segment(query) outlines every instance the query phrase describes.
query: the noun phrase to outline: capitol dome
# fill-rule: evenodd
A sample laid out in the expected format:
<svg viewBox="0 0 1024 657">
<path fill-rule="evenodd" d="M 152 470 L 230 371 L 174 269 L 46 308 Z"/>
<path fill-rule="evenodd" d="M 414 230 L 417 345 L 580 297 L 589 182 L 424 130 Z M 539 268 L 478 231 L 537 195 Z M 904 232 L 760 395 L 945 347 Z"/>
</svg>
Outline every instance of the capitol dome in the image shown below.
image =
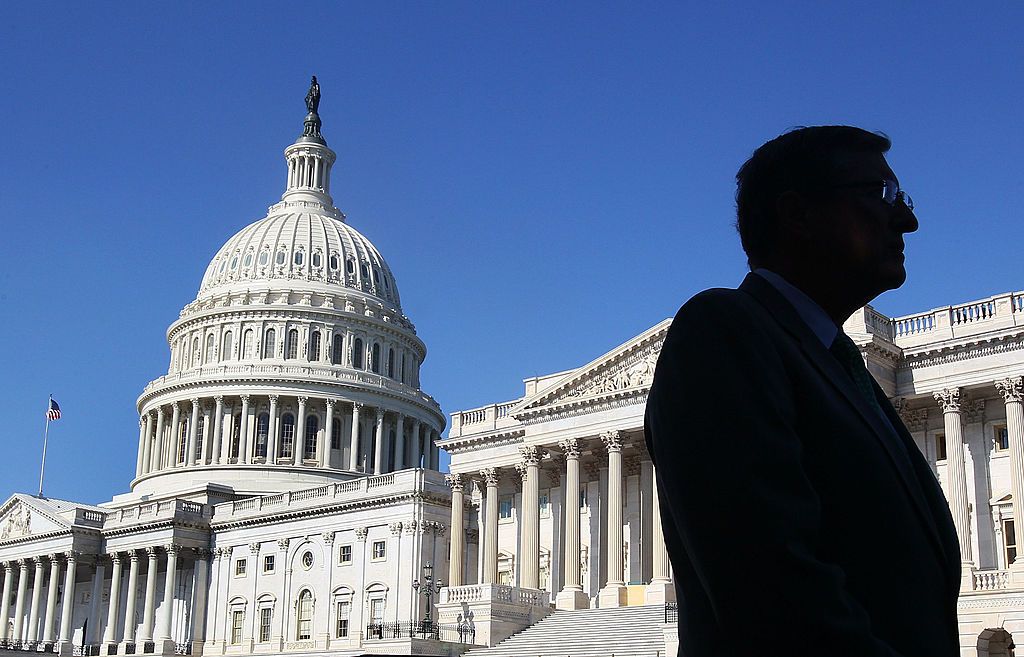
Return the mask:
<svg viewBox="0 0 1024 657">
<path fill-rule="evenodd" d="M 149 383 L 138 400 L 140 431 L 137 472 L 130 495 L 150 497 L 193 490 L 197 500 L 232 499 L 241 494 L 271 493 L 416 467 L 438 470 L 439 452 L 436 442 L 446 422 L 436 401 L 420 389 L 420 371 L 427 349 L 402 311 L 397 283 L 382 255 L 366 237 L 350 226 L 330 195 L 330 173 L 336 157 L 320 133 L 319 88 L 313 79 L 302 136 L 284 150 L 288 176 L 283 196 L 263 218 L 241 229 L 218 250 L 205 271 L 196 299 L 185 306 L 167 331 L 170 359 L 167 374 Z"/>
</svg>

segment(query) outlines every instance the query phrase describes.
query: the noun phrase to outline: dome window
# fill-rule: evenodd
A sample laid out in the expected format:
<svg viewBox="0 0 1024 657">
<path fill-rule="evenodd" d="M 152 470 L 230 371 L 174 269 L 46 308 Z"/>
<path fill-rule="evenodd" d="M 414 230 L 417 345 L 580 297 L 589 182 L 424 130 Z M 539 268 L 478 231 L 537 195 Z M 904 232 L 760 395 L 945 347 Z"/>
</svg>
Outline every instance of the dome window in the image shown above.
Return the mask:
<svg viewBox="0 0 1024 657">
<path fill-rule="evenodd" d="M 338 270 L 339 262 L 337 254 L 332 254 L 329 261 L 330 269 L 334 270 Z"/>
<path fill-rule="evenodd" d="M 266 457 L 269 431 L 269 413 L 263 412 L 258 415 L 256 426 L 256 438 L 255 443 L 254 456 L 259 457 Z"/>
<path fill-rule="evenodd" d="M 318 252 L 312 255 L 311 262 L 312 266 L 317 268 L 321 267 L 322 261 L 321 254 Z"/>
<path fill-rule="evenodd" d="M 226 360 L 230 359 L 233 346 L 233 336 L 231 331 L 227 331 L 224 335 L 222 349 L 222 360 Z"/>
<path fill-rule="evenodd" d="M 391 291 L 390 290 L 389 280 L 387 276 L 383 276 L 383 277 L 384 286 L 385 290 Z"/>
<path fill-rule="evenodd" d="M 294 255 L 294 264 L 302 266 L 304 259 L 304 255 L 302 251 L 296 251 Z"/>
<path fill-rule="evenodd" d="M 343 336 L 340 334 L 336 334 L 333 339 L 332 355 L 331 362 L 335 365 L 342 365 L 343 343 Z"/>
<path fill-rule="evenodd" d="M 346 261 L 346 270 L 348 274 L 355 274 L 355 264 L 353 258 L 348 258 Z"/>
<path fill-rule="evenodd" d="M 239 257 L 235 256 L 231 259 L 231 263 L 230 266 L 231 270 L 235 270 L 237 267 L 238 262 L 238 258 Z"/>
<path fill-rule="evenodd" d="M 363 342 L 361 338 L 355 338 L 353 345 L 352 360 L 353 367 L 357 369 L 363 369 Z"/>
<path fill-rule="evenodd" d="M 292 329 L 287 332 L 286 347 L 286 353 L 285 357 L 288 359 L 293 359 L 297 358 L 298 340 L 298 332 L 296 329 Z"/>
<path fill-rule="evenodd" d="M 264 266 L 268 263 L 269 255 L 267 251 L 264 251 L 260 254 L 259 259 L 259 264 Z"/>
<path fill-rule="evenodd" d="M 244 261 L 243 259 L 243 264 L 245 267 L 249 267 L 252 263 L 252 253 L 250 252 L 245 255 Z"/>
<path fill-rule="evenodd" d="M 321 341 L 321 335 L 319 331 L 315 330 L 311 332 L 309 348 L 309 361 L 320 361 Z"/>
<path fill-rule="evenodd" d="M 294 445 L 295 423 L 295 417 L 291 413 L 287 413 L 282 416 L 281 429 L 281 434 L 280 451 L 279 456 L 282 458 L 292 458 Z"/>
<path fill-rule="evenodd" d="M 394 350 L 391 348 L 388 349 L 387 364 L 387 376 L 394 379 Z"/>
<path fill-rule="evenodd" d="M 205 362 L 210 363 L 214 362 L 215 358 L 215 340 L 213 334 L 208 334 L 206 342 L 206 351 Z"/>
<path fill-rule="evenodd" d="M 372 347 L 371 356 L 371 368 L 374 373 L 380 373 L 380 344 L 374 343 Z"/>
<path fill-rule="evenodd" d="M 317 415 L 309 415 L 306 419 L 303 449 L 303 460 L 312 460 L 316 459 L 317 449 L 317 436 L 319 428 L 319 421 Z"/>
<path fill-rule="evenodd" d="M 364 262 L 361 266 L 361 270 L 362 276 L 365 279 L 369 278 L 370 276 L 369 268 Z"/>
<path fill-rule="evenodd" d="M 276 264 L 281 265 L 285 264 L 286 258 L 286 254 L 284 250 L 282 250 L 277 253 L 276 260 Z"/>
<path fill-rule="evenodd" d="M 264 342 L 263 359 L 271 358 L 274 356 L 275 344 L 275 333 L 274 329 L 267 329 Z"/>
<path fill-rule="evenodd" d="M 223 273 L 226 267 L 227 263 L 227 259 L 223 259 L 221 263 L 219 270 L 219 273 Z"/>
<path fill-rule="evenodd" d="M 250 359 L 254 356 L 254 349 L 253 351 L 254 339 L 252 329 L 247 329 L 244 334 L 243 341 L 243 358 Z"/>
</svg>

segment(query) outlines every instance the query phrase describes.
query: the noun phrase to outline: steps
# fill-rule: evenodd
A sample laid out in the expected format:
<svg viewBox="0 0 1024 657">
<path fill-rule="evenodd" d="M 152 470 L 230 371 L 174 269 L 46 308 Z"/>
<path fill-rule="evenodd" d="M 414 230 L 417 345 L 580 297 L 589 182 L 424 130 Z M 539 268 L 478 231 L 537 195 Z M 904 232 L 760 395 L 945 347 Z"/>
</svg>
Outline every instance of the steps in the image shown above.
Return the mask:
<svg viewBox="0 0 1024 657">
<path fill-rule="evenodd" d="M 664 626 L 664 606 L 657 605 L 601 609 L 589 609 L 570 611 L 557 611 L 531 626 L 490 648 L 478 647 L 464 653 L 463 657 L 612 657 L 665 657 Z"/>
</svg>

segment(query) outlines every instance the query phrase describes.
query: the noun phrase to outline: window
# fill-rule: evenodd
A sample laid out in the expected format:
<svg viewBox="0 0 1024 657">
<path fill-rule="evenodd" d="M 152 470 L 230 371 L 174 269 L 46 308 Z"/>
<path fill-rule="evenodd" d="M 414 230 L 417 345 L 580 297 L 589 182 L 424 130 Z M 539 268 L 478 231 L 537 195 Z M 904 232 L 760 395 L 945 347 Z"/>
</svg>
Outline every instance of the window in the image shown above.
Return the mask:
<svg viewBox="0 0 1024 657">
<path fill-rule="evenodd" d="M 379 286 L 379 278 L 380 278 L 379 274 L 379 270 L 378 268 L 374 267 L 372 275 L 372 279 L 374 286 Z"/>
<path fill-rule="evenodd" d="M 342 545 L 341 544 L 339 552 L 339 564 L 343 565 L 352 564 L 352 544 Z"/>
<path fill-rule="evenodd" d="M 227 331 L 224 335 L 222 343 L 222 348 L 221 352 L 222 360 L 230 359 L 233 346 L 233 336 L 231 331 Z"/>
<path fill-rule="evenodd" d="M 179 423 L 178 449 L 177 462 L 184 464 L 187 452 L 187 444 L 189 428 L 189 418 L 186 417 Z"/>
<path fill-rule="evenodd" d="M 513 500 L 511 495 L 499 497 L 499 508 L 498 513 L 499 521 L 511 521 L 513 512 Z"/>
<path fill-rule="evenodd" d="M 231 438 L 229 456 L 231 458 L 239 458 L 240 442 L 240 436 L 241 414 L 239 413 L 234 415 L 231 432 Z"/>
<path fill-rule="evenodd" d="M 283 265 L 286 260 L 286 254 L 284 250 L 282 250 L 277 253 L 275 261 L 277 265 Z"/>
<path fill-rule="evenodd" d="M 360 269 L 363 280 L 369 279 L 370 275 L 369 268 L 366 263 L 362 263 Z"/>
<path fill-rule="evenodd" d="M 301 592 L 298 599 L 297 622 L 297 640 L 307 640 L 311 638 L 313 602 L 311 591 L 307 589 Z"/>
<path fill-rule="evenodd" d="M 353 342 L 352 364 L 355 369 L 363 369 L 363 342 L 361 338 L 356 338 Z"/>
<path fill-rule="evenodd" d="M 321 341 L 321 335 L 319 331 L 315 330 L 311 332 L 309 348 L 309 361 L 320 361 Z"/>
<path fill-rule="evenodd" d="M 196 448 L 194 456 L 195 460 L 201 464 L 203 461 L 203 440 L 206 423 L 206 418 L 203 414 L 198 417 L 197 425 Z"/>
<path fill-rule="evenodd" d="M 504 569 L 499 571 L 498 576 L 499 584 L 506 586 L 512 586 L 512 570 Z"/>
<path fill-rule="evenodd" d="M 242 643 L 242 632 L 244 624 L 244 610 L 235 610 L 232 613 L 231 643 L 236 645 Z"/>
<path fill-rule="evenodd" d="M 307 551 L 302 554 L 301 561 L 303 567 L 308 570 L 313 566 L 314 562 L 314 556 L 311 551 Z"/>
<path fill-rule="evenodd" d="M 302 265 L 303 263 L 304 255 L 302 251 L 297 251 L 294 255 L 294 265 Z"/>
<path fill-rule="evenodd" d="M 332 364 L 337 365 L 342 365 L 343 349 L 343 337 L 340 333 L 333 337 L 333 344 L 331 360 Z"/>
<path fill-rule="evenodd" d="M 337 612 L 335 638 L 344 638 L 348 637 L 349 627 L 349 620 L 351 603 L 347 601 L 338 601 L 336 606 Z"/>
<path fill-rule="evenodd" d="M 550 567 L 546 564 L 541 566 L 539 572 L 538 585 L 541 590 L 545 590 L 549 587 L 550 573 Z"/>
<path fill-rule="evenodd" d="M 355 266 L 354 261 L 351 257 L 346 260 L 346 270 L 348 274 L 354 274 L 355 270 Z"/>
<path fill-rule="evenodd" d="M 322 262 L 321 253 L 317 252 L 312 255 L 311 262 L 312 266 L 319 268 Z"/>
<path fill-rule="evenodd" d="M 401 360 L 401 369 L 400 373 L 401 379 L 401 383 L 405 384 L 406 380 L 406 357 L 403 352 Z"/>
<path fill-rule="evenodd" d="M 263 573 L 273 573 L 275 569 L 275 555 L 265 555 L 263 561 Z"/>
<path fill-rule="evenodd" d="M 243 558 L 235 560 L 235 577 L 241 577 L 246 575 L 247 565 L 247 559 Z"/>
<path fill-rule="evenodd" d="M 267 329 L 265 336 L 263 354 L 263 358 L 273 358 L 275 350 L 275 342 L 276 335 L 274 329 Z"/>
<path fill-rule="evenodd" d="M 238 263 L 238 259 L 237 255 L 231 258 L 230 268 L 233 270 L 236 269 Z"/>
<path fill-rule="evenodd" d="M 1003 522 L 1003 533 L 1005 549 L 1006 563 L 1007 567 L 1014 563 L 1017 557 L 1017 550 L 1014 519 L 1005 519 Z"/>
<path fill-rule="evenodd" d="M 383 624 L 385 602 L 385 598 L 375 598 L 371 600 L 370 611 L 371 623 L 378 625 Z"/>
<path fill-rule="evenodd" d="M 329 260 L 330 270 L 337 270 L 338 268 L 339 262 L 338 258 L 336 254 L 332 254 Z"/>
<path fill-rule="evenodd" d="M 1008 430 L 1005 425 L 996 425 L 994 428 L 994 447 L 996 451 L 1004 451 L 1009 449 L 1009 441 Z"/>
<path fill-rule="evenodd" d="M 372 347 L 371 356 L 371 368 L 374 373 L 380 373 L 380 344 L 374 343 Z"/>
<path fill-rule="evenodd" d="M 255 443 L 254 456 L 266 458 L 267 454 L 267 450 L 269 430 L 269 415 L 266 411 L 257 415 L 256 430 L 256 438 Z"/>
<path fill-rule="evenodd" d="M 259 642 L 266 642 L 270 641 L 271 635 L 272 616 L 273 612 L 272 607 L 265 607 L 260 610 Z"/>
<path fill-rule="evenodd" d="M 550 491 L 546 489 L 539 492 L 538 502 L 539 500 L 539 513 L 540 517 L 550 517 Z"/>
<path fill-rule="evenodd" d="M 580 491 L 580 509 L 587 509 L 588 507 L 587 491 L 586 487 L 582 487 Z"/>
<path fill-rule="evenodd" d="M 386 541 L 380 540 L 382 541 L 374 541 L 372 545 L 372 559 L 375 561 L 386 559 Z"/>
<path fill-rule="evenodd" d="M 245 267 L 249 267 L 252 263 L 252 254 L 253 253 L 249 252 L 245 255 L 244 259 L 243 264 Z"/>
<path fill-rule="evenodd" d="M 268 251 L 262 251 L 259 257 L 259 264 L 264 266 L 268 263 L 269 255 Z"/>
<path fill-rule="evenodd" d="M 281 440 L 279 457 L 283 458 L 292 458 L 293 454 L 295 431 L 295 416 L 290 413 L 286 413 L 282 416 L 281 429 Z"/>
<path fill-rule="evenodd" d="M 245 331 L 243 339 L 243 357 L 250 360 L 254 355 L 254 336 L 252 330 L 250 329 Z"/>
<path fill-rule="evenodd" d="M 936 433 L 934 439 L 935 439 L 936 457 L 936 461 L 943 461 L 947 459 L 946 450 L 946 445 L 944 433 Z"/>
<path fill-rule="evenodd" d="M 201 356 L 199 338 L 195 337 L 192 344 L 192 356 L 194 365 L 199 365 L 200 363 Z"/>
<path fill-rule="evenodd" d="M 387 364 L 387 376 L 394 379 L 394 350 L 391 348 L 388 349 Z"/>
<path fill-rule="evenodd" d="M 206 353 L 205 362 L 209 363 L 214 362 L 215 358 L 215 342 L 214 337 L 211 333 L 207 338 L 206 343 Z"/>
<path fill-rule="evenodd" d="M 318 417 L 314 415 L 309 415 L 306 420 L 303 455 L 303 459 L 310 460 L 315 459 L 317 455 L 317 434 L 319 429 L 318 422 Z"/>
<path fill-rule="evenodd" d="M 298 333 L 297 329 L 290 329 L 287 334 L 286 343 L 286 353 L 285 357 L 288 359 L 294 359 L 297 357 L 298 337 Z"/>
</svg>

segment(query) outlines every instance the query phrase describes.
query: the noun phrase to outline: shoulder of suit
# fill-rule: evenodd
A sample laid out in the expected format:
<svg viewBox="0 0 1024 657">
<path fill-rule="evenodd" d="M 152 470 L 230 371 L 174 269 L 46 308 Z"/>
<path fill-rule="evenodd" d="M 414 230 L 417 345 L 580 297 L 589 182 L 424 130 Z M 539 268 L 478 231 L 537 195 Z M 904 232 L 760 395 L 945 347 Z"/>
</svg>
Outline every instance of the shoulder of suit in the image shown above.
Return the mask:
<svg viewBox="0 0 1024 657">
<path fill-rule="evenodd" d="M 703 291 L 690 298 L 679 310 L 676 315 L 676 321 L 683 320 L 700 319 L 710 314 L 715 314 L 737 312 L 750 312 L 753 306 L 750 295 L 741 290 L 726 288 L 712 288 Z"/>
</svg>

